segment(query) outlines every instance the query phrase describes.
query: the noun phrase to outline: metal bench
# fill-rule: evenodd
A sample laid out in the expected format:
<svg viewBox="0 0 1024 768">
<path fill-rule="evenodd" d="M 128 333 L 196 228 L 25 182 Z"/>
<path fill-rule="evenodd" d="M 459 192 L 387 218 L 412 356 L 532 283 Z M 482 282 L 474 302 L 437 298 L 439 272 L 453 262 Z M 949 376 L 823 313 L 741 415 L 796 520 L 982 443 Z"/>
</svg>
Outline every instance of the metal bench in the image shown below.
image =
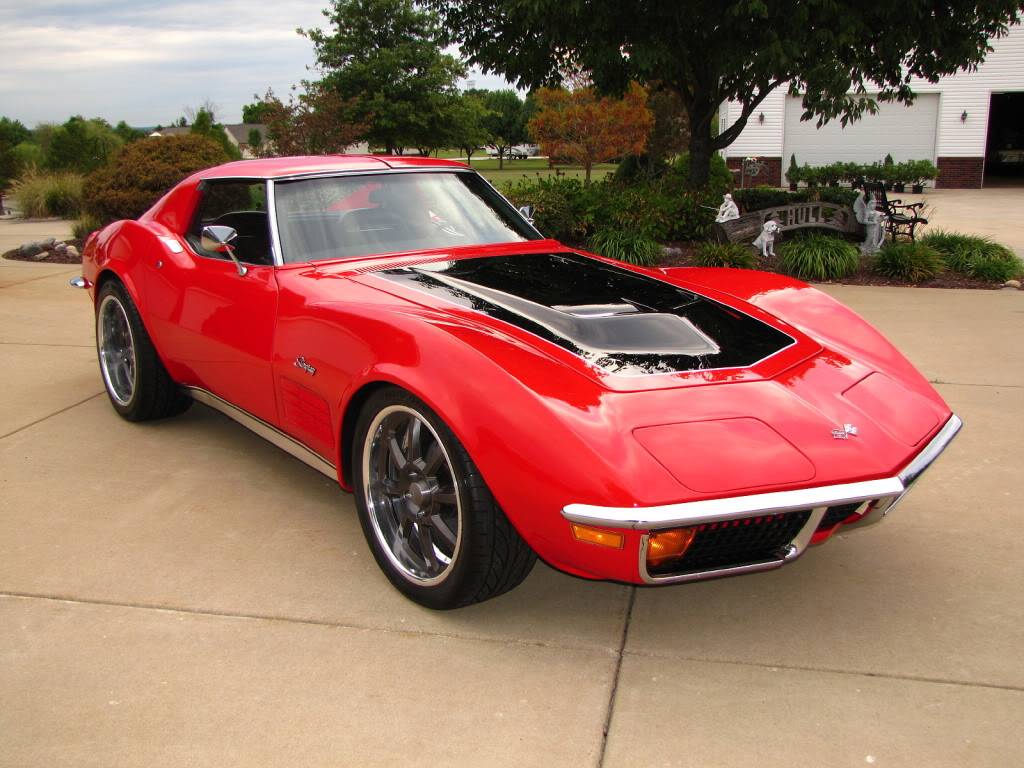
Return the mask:
<svg viewBox="0 0 1024 768">
<path fill-rule="evenodd" d="M 852 209 L 841 205 L 818 202 L 808 202 L 767 208 L 743 214 L 739 218 L 713 225 L 715 238 L 720 242 L 745 242 L 750 243 L 761 233 L 764 223 L 773 218 L 777 221 L 782 232 L 805 228 L 830 229 L 840 233 L 863 237 L 864 229 L 863 224 L 858 223 Z"/>
<path fill-rule="evenodd" d="M 927 225 L 928 220 L 918 215 L 924 203 L 903 204 L 900 199 L 888 200 L 885 189 L 883 184 L 867 184 L 864 191 L 875 194 L 877 205 L 877 209 L 886 216 L 885 228 L 893 241 L 902 235 L 908 236 L 911 241 L 915 241 L 915 230 L 918 224 Z"/>
</svg>

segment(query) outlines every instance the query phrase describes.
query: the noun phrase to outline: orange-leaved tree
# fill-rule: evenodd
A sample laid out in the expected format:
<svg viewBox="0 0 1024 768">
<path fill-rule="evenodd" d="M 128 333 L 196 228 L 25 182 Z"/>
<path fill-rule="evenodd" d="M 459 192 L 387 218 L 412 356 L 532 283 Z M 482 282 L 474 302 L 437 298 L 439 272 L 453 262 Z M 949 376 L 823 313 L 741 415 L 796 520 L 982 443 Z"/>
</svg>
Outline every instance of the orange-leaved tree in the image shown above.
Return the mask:
<svg viewBox="0 0 1024 768">
<path fill-rule="evenodd" d="M 621 98 L 601 97 L 590 86 L 572 90 L 544 88 L 537 93 L 538 110 L 529 123 L 529 133 L 554 162 L 568 161 L 581 165 L 585 171 L 586 183 L 590 182 L 592 165 L 630 154 L 637 155 L 642 154 L 654 122 L 653 114 L 647 105 L 647 91 L 634 81 Z"/>
</svg>

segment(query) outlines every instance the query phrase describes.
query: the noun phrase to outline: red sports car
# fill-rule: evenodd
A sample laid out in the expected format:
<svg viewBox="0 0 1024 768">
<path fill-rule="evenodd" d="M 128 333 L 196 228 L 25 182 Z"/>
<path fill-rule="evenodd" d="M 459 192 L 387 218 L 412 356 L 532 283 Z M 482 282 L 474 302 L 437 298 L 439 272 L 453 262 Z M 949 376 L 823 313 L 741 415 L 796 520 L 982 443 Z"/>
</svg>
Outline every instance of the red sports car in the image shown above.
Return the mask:
<svg viewBox="0 0 1024 768">
<path fill-rule="evenodd" d="M 178 184 L 138 220 L 120 221 L 89 238 L 77 286 L 88 289 L 95 305 L 98 360 L 112 406 L 124 419 L 139 421 L 177 415 L 195 400 L 218 409 L 353 492 L 366 539 L 384 574 L 408 597 L 432 608 L 453 608 L 497 596 L 523 581 L 537 557 L 573 575 L 641 584 L 665 584 L 768 570 L 788 563 L 841 528 L 868 525 L 887 514 L 957 433 L 962 423 L 916 369 L 868 323 L 827 295 L 785 276 L 746 270 L 636 267 L 578 251 L 546 238 L 480 176 L 460 163 L 415 158 L 341 156 L 242 161 L 203 171 Z"/>
</svg>

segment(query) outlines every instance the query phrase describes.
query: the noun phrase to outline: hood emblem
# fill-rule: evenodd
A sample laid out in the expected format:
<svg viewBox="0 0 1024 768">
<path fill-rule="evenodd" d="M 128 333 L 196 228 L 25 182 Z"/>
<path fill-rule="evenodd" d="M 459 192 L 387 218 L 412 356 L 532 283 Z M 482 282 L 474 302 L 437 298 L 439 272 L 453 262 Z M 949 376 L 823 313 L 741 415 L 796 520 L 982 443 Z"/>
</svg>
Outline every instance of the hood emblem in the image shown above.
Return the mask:
<svg viewBox="0 0 1024 768">
<path fill-rule="evenodd" d="M 832 431 L 832 435 L 834 439 L 838 439 L 845 440 L 852 436 L 858 436 L 858 429 L 854 424 L 846 423 L 840 428 L 834 428 Z"/>
<path fill-rule="evenodd" d="M 313 365 L 309 364 L 303 356 L 298 356 L 294 362 L 294 366 L 299 369 L 310 375 L 315 375 L 317 369 Z"/>
</svg>

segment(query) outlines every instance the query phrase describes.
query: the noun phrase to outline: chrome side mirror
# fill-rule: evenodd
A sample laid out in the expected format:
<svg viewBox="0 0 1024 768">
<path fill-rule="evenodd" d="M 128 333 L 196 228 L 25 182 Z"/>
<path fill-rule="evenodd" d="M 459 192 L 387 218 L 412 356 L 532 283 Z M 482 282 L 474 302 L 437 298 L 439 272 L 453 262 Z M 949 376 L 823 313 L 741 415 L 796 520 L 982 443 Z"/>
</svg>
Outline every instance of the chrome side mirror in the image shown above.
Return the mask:
<svg viewBox="0 0 1024 768">
<path fill-rule="evenodd" d="M 533 214 L 534 210 L 533 206 L 529 205 L 525 205 L 518 209 L 520 214 L 526 219 L 529 224 L 533 225 L 534 221 Z"/>
<path fill-rule="evenodd" d="M 235 229 L 227 226 L 214 225 L 203 227 L 200 240 L 201 247 L 207 251 L 218 253 L 225 253 L 232 259 L 240 276 L 245 276 L 247 272 L 247 267 L 239 262 L 234 252 L 235 248 L 232 243 L 237 239 L 237 233 Z"/>
</svg>

